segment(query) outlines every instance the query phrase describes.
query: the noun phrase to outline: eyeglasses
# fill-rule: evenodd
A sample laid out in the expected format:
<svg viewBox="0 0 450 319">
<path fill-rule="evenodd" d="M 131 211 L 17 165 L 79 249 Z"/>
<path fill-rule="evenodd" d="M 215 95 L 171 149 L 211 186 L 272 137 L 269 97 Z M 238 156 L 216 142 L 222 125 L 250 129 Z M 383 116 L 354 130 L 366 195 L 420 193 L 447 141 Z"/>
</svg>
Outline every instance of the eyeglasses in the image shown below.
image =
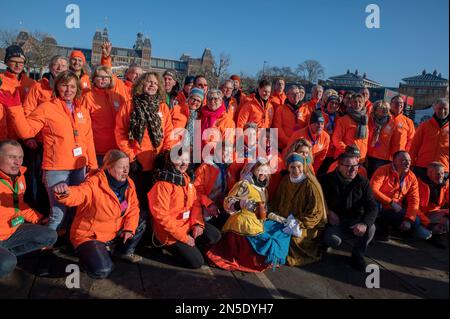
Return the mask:
<svg viewBox="0 0 450 319">
<path fill-rule="evenodd" d="M 218 97 L 209 97 L 208 100 L 219 100 L 222 98 Z"/>
<path fill-rule="evenodd" d="M 197 87 L 206 87 L 209 85 L 205 84 L 198 84 Z"/>
<path fill-rule="evenodd" d="M 12 63 L 16 65 L 17 66 L 22 66 L 26 63 L 22 61 L 17 61 L 9 60 L 8 63 Z"/>
<path fill-rule="evenodd" d="M 111 76 L 96 76 L 96 79 L 100 79 L 103 80 L 107 79 L 111 79 Z"/>
<path fill-rule="evenodd" d="M 339 164 L 339 165 L 344 167 L 349 170 L 349 169 L 356 170 L 359 168 L 360 164 L 352 165 Z"/>
</svg>

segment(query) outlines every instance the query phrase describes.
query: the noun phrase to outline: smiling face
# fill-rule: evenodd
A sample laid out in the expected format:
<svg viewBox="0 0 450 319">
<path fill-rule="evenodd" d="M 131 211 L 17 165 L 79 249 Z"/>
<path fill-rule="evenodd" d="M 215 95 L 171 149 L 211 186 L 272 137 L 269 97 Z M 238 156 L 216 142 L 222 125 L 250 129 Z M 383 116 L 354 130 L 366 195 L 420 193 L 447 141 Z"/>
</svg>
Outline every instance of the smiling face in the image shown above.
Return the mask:
<svg viewBox="0 0 450 319">
<path fill-rule="evenodd" d="M 324 128 L 324 122 L 320 121 L 322 122 L 319 122 L 313 123 L 309 125 L 311 131 L 313 135 L 319 135 L 323 132 Z"/>
<path fill-rule="evenodd" d="M 432 182 L 437 185 L 439 185 L 443 183 L 445 175 L 445 171 L 443 166 L 438 166 L 440 167 L 429 167 L 427 170 L 427 175 Z"/>
<path fill-rule="evenodd" d="M 222 90 L 221 90 L 225 98 L 230 98 L 232 95 L 234 87 L 232 81 L 226 81 L 222 87 Z"/>
<path fill-rule="evenodd" d="M 323 88 L 321 87 L 317 87 L 313 90 L 312 94 L 313 98 L 318 99 L 316 100 L 320 100 L 322 98 L 323 92 Z"/>
<path fill-rule="evenodd" d="M 17 175 L 23 162 L 23 158 L 24 156 L 23 151 L 21 147 L 7 144 L 0 149 L 0 170 L 9 175 Z"/>
<path fill-rule="evenodd" d="M 284 91 L 285 87 L 285 81 L 282 79 L 280 79 L 276 81 L 274 85 L 274 91 L 278 93 L 280 93 Z"/>
<path fill-rule="evenodd" d="M 175 159 L 172 159 L 172 162 L 175 168 L 176 169 L 183 174 L 186 172 L 189 166 L 190 159 L 189 154 L 190 153 L 186 152 L 179 156 L 178 157 L 177 155 Z"/>
<path fill-rule="evenodd" d="M 347 157 L 340 160 L 339 159 L 337 170 L 338 168 L 338 171 L 345 179 L 352 180 L 357 176 L 359 167 L 359 158 L 357 157 Z"/>
<path fill-rule="evenodd" d="M 73 57 L 69 59 L 70 68 L 71 70 L 77 73 L 81 71 L 83 67 L 84 64 L 82 59 L 78 57 Z"/>
<path fill-rule="evenodd" d="M 295 178 L 296 178 L 300 177 L 303 173 L 304 172 L 303 168 L 303 164 L 300 162 L 296 161 L 289 164 L 288 170 L 289 170 L 290 177 Z"/>
<path fill-rule="evenodd" d="M 188 98 L 187 103 L 188 105 L 190 110 L 196 110 L 201 106 L 203 101 L 202 100 L 199 95 L 192 95 Z"/>
<path fill-rule="evenodd" d="M 257 167 L 257 168 L 253 170 L 253 173 L 257 178 L 260 182 L 264 182 L 268 180 L 270 175 L 270 168 L 269 166 L 265 164 L 266 165 L 261 165 Z"/>
<path fill-rule="evenodd" d="M 223 102 L 223 100 L 221 96 L 218 91 L 218 93 L 213 93 L 208 96 L 207 105 L 207 106 L 211 111 L 215 111 L 220 108 Z"/>
<path fill-rule="evenodd" d="M 125 182 L 128 177 L 130 165 L 129 164 L 129 159 L 127 158 L 122 158 L 118 160 L 112 165 L 112 166 L 107 169 L 110 175 L 115 179 L 120 182 Z"/>
<path fill-rule="evenodd" d="M 402 113 L 404 108 L 404 102 L 402 98 L 401 97 L 397 97 L 392 100 L 390 105 L 390 109 L 393 114 L 398 115 Z"/>
<path fill-rule="evenodd" d="M 269 96 L 270 98 L 271 90 L 271 86 L 269 85 L 259 88 L 258 90 L 260 97 L 264 100 L 268 100 Z"/>
<path fill-rule="evenodd" d="M 411 165 L 411 158 L 409 154 L 407 153 L 401 153 L 397 155 L 393 162 L 395 168 L 400 175 L 402 174 L 406 174 L 409 170 Z"/>
<path fill-rule="evenodd" d="M 60 73 L 68 70 L 68 64 L 66 60 L 64 59 L 57 59 L 50 67 L 50 71 L 53 76 L 54 77 L 56 78 L 59 73 L 60 75 Z"/>
<path fill-rule="evenodd" d="M 25 59 L 24 59 L 20 57 L 13 57 L 8 60 L 6 64 L 8 67 L 12 72 L 13 73 L 17 75 L 23 72 L 25 63 Z"/>
<path fill-rule="evenodd" d="M 449 113 L 449 106 L 448 102 L 444 103 L 443 101 L 442 103 L 438 103 L 433 105 L 433 108 L 434 112 L 439 119 L 444 119 L 448 117 Z"/>
<path fill-rule="evenodd" d="M 151 96 L 156 95 L 158 91 L 159 84 L 158 83 L 158 79 L 152 74 L 153 75 L 149 75 L 146 81 L 144 82 L 143 87 L 143 91 L 147 94 Z"/>
<path fill-rule="evenodd" d="M 301 101 L 302 101 L 305 95 L 305 94 L 304 90 L 300 90 L 299 88 L 293 88 L 289 90 L 288 95 L 288 99 L 290 103 L 296 105 Z"/>
<path fill-rule="evenodd" d="M 74 100 L 77 93 L 77 83 L 75 79 L 71 78 L 65 83 L 62 82 L 58 84 L 57 88 L 60 98 L 65 99 L 63 100 L 71 102 Z"/>
<path fill-rule="evenodd" d="M 164 84 L 164 88 L 166 93 L 167 93 L 171 92 L 173 88 L 176 84 L 176 80 L 170 75 L 165 75 L 163 78 Z"/>
<path fill-rule="evenodd" d="M 127 72 L 125 76 L 127 80 L 133 83 L 143 74 L 143 72 L 142 68 L 135 66 L 136 67 L 131 67 Z"/>
<path fill-rule="evenodd" d="M 106 71 L 102 70 L 97 70 L 96 73 L 96 75 L 94 79 L 94 84 L 97 88 L 104 89 L 109 88 L 111 85 L 111 77 Z"/>
</svg>

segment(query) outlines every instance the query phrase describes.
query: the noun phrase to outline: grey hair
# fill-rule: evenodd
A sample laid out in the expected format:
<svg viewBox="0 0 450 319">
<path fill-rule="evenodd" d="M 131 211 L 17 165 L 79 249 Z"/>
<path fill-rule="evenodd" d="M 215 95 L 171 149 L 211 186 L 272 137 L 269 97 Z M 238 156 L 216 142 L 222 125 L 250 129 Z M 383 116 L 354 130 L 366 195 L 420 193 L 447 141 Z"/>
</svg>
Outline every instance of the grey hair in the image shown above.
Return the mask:
<svg viewBox="0 0 450 319">
<path fill-rule="evenodd" d="M 62 60 L 66 61 L 67 65 L 69 63 L 67 58 L 61 55 L 56 55 L 52 57 L 49 62 L 49 67 L 50 67 L 54 64 L 59 60 L 61 59 Z"/>
<path fill-rule="evenodd" d="M 212 89 L 208 91 L 207 95 L 207 99 L 209 100 L 213 94 L 217 94 L 220 98 L 223 98 L 223 94 L 222 91 L 221 91 L 217 89 Z"/>
<path fill-rule="evenodd" d="M 319 85 L 315 85 L 312 87 L 312 91 L 314 91 L 320 88 L 323 90 L 323 86 Z"/>
<path fill-rule="evenodd" d="M 441 98 L 437 99 L 433 104 L 433 107 L 439 105 L 449 105 L 449 101 L 448 98 Z"/>
</svg>

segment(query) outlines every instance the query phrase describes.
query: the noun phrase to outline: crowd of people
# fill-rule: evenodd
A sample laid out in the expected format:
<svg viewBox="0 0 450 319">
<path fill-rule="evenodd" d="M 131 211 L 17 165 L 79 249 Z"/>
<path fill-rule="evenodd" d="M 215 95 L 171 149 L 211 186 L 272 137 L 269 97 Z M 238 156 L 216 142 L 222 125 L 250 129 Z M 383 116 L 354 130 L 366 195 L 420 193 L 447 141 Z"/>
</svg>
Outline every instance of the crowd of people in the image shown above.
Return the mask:
<svg viewBox="0 0 450 319">
<path fill-rule="evenodd" d="M 174 70 L 166 70 L 162 76 L 156 72 L 146 72 L 138 65 L 130 65 L 123 80 L 112 73 L 111 43 L 104 42 L 101 62 L 90 75 L 86 68 L 86 59 L 81 51 L 73 51 L 69 57 L 55 56 L 50 60 L 49 70 L 40 81 L 31 80 L 24 71 L 27 62 L 22 48 L 14 45 L 6 48 L 5 63 L 8 69 L 0 77 L 0 278 L 15 270 L 18 256 L 34 251 L 50 251 L 62 245 L 72 246 L 82 268 L 91 278 L 106 278 L 113 269 L 113 258 L 135 263 L 143 259 L 135 251 L 141 245 L 165 249 L 184 267 L 199 268 L 205 263 L 228 270 L 259 272 L 282 265 L 301 266 L 320 260 L 323 253 L 340 246 L 343 240 L 353 240 L 353 250 L 349 261 L 354 268 L 365 272 L 367 247 L 377 233 L 381 240 L 388 240 L 392 232 L 424 239 L 443 249 L 449 227 L 448 213 L 449 191 L 449 100 L 440 98 L 433 104 L 434 116 L 416 128 L 412 120 L 403 114 L 405 100 L 399 95 L 388 101 L 370 101 L 370 90 L 364 87 L 360 92 L 325 90 L 319 85 L 313 86 L 310 101 L 305 101 L 306 89 L 298 84 L 287 87 L 284 78 L 262 79 L 252 93 L 242 91 L 239 75 L 234 75 L 222 83 L 219 89 L 210 88 L 204 75 L 188 75 L 181 86 Z"/>
</svg>

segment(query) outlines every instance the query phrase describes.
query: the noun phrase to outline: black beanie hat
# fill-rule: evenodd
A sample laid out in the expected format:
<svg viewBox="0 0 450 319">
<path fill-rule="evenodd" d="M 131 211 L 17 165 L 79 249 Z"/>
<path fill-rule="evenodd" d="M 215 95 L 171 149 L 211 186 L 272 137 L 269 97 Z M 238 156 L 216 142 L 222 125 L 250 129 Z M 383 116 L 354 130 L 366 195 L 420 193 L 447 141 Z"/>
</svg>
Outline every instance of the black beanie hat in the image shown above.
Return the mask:
<svg viewBox="0 0 450 319">
<path fill-rule="evenodd" d="M 11 58 L 18 57 L 23 58 L 25 61 L 26 59 L 25 55 L 21 47 L 16 45 L 12 45 L 8 47 L 7 46 L 5 54 L 4 63 L 7 63 Z"/>
</svg>

